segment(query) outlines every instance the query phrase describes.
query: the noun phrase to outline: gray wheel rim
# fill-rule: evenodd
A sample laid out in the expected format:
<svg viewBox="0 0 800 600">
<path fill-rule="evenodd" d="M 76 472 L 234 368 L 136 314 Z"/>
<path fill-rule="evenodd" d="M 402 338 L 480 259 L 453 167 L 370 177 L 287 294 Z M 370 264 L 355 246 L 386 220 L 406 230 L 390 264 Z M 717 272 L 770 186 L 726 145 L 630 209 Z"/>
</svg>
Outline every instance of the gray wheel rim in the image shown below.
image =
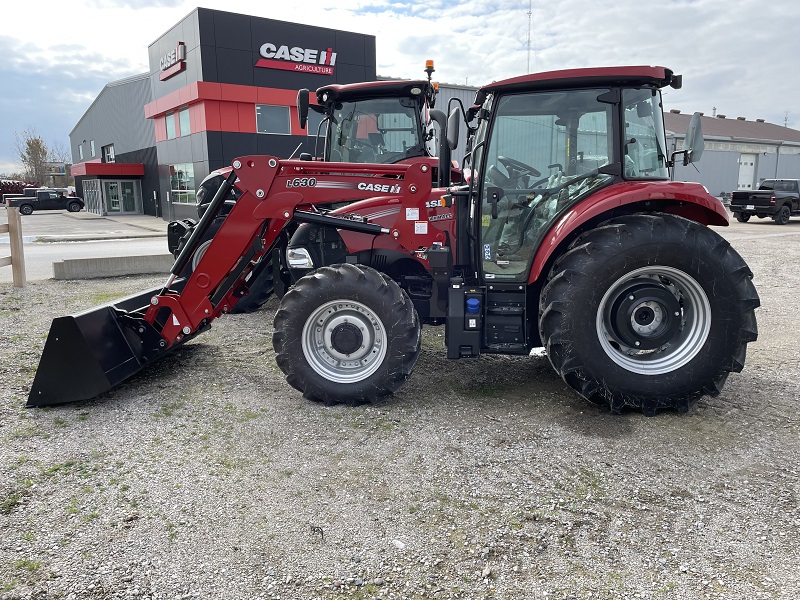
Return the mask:
<svg viewBox="0 0 800 600">
<path fill-rule="evenodd" d="M 387 350 L 386 331 L 381 321 L 373 311 L 365 305 L 358 302 L 347 300 L 336 300 L 323 304 L 311 314 L 305 323 L 302 334 L 302 349 L 307 362 L 315 372 L 335 383 L 354 383 L 364 380 L 377 371 L 386 356 Z M 335 329 L 343 326 L 358 328 L 362 337 L 362 346 L 349 354 L 338 352 L 331 337 Z"/>
<path fill-rule="evenodd" d="M 196 270 L 198 265 L 200 261 L 203 257 L 208 248 L 211 243 L 211 238 L 201 244 L 197 249 L 193 255 L 191 260 L 192 272 Z"/>
<path fill-rule="evenodd" d="M 692 277 L 680 270 L 671 267 L 655 265 L 638 269 L 627 274 L 619 279 L 608 289 L 600 303 L 596 319 L 596 330 L 601 347 L 616 364 L 631 372 L 646 375 L 657 375 L 671 372 L 684 366 L 698 355 L 706 342 L 710 331 L 712 316 L 709 300 L 701 285 Z M 681 304 L 681 326 L 678 332 L 665 344 L 654 350 L 642 351 L 632 347 L 626 347 L 612 331 L 608 323 L 611 306 L 618 294 L 634 278 L 648 278 L 662 286 L 675 296 Z"/>
</svg>

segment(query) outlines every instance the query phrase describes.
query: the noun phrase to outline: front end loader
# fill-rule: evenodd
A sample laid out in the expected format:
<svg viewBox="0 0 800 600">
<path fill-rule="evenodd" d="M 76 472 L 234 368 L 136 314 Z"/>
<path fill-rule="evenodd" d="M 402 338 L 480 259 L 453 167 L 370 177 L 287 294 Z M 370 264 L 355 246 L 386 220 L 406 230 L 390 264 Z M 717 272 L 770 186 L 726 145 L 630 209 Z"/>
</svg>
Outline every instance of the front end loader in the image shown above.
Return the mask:
<svg viewBox="0 0 800 600">
<path fill-rule="evenodd" d="M 343 164 L 252 156 L 239 158 L 183 247 L 165 287 L 74 316 L 55 320 L 27 404 L 39 406 L 90 398 L 105 391 L 204 330 L 246 296 L 253 273 L 269 264 L 281 302 L 274 319 L 273 343 L 277 361 L 290 384 L 311 400 L 356 404 L 392 394 L 410 375 L 419 354 L 422 324 L 444 324 L 447 358 L 474 358 L 487 353 L 524 355 L 541 346 L 565 383 L 583 397 L 619 412 L 628 406 L 650 416 L 662 409 L 685 411 L 702 395 L 719 395 L 729 374 L 743 369 L 747 344 L 757 338 L 755 309 L 760 305 L 749 268 L 736 251 L 707 225 L 728 225 L 726 209 L 700 185 L 669 180 L 674 161 L 695 162 L 703 152 L 698 118 L 680 151 L 667 152 L 661 105 L 661 87 L 680 87 L 681 79 L 666 68 L 641 66 L 570 70 L 534 74 L 493 83 L 477 91 L 475 105 L 461 115 L 476 121 L 467 158 L 471 176 L 467 184 L 433 188 L 429 164 Z M 239 197 L 198 260 L 195 253 L 233 186 Z M 74 392 L 58 387 L 58 375 L 76 367 L 81 374 Z M 448 119 L 447 140 L 455 148 L 459 118 L 457 109 Z M 317 209 L 343 198 L 352 202 L 332 212 Z M 188 274 L 185 267 L 195 257 L 195 267 Z"/>
</svg>

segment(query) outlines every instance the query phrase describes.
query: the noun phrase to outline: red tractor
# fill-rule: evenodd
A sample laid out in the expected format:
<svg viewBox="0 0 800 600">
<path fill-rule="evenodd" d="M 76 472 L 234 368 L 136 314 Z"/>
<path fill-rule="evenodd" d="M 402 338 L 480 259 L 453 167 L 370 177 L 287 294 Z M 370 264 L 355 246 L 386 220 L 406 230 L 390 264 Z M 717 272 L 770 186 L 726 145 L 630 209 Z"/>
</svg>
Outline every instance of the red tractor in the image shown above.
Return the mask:
<svg viewBox="0 0 800 600">
<path fill-rule="evenodd" d="M 450 162 L 450 149 L 442 134 L 438 150 L 443 156 L 442 164 L 447 165 L 449 179 L 439 181 L 438 166 L 434 144 L 433 122 L 437 123 L 442 133 L 446 128 L 446 114 L 434 108 L 438 89 L 430 79 L 435 67 L 430 59 L 426 64 L 427 80 L 394 80 L 328 85 L 315 91 L 316 104 L 310 104 L 308 89 L 299 90 L 297 103 L 301 129 L 308 127 L 316 132 L 314 139 L 322 144 L 313 153 L 302 153 L 299 160 L 354 163 L 423 163 L 429 165 L 433 184 L 444 184 L 461 180 L 460 170 Z M 272 294 L 272 269 L 266 264 L 251 274 L 246 296 L 240 299 L 233 311 L 238 313 L 251 312 L 261 307 Z M 202 217 L 215 193 L 232 169 L 228 167 L 212 172 L 202 182 L 196 194 L 198 217 Z M 170 222 L 167 229 L 169 251 L 177 258 L 197 223 L 193 218 Z M 228 194 L 226 202 L 182 275 L 191 273 L 238 196 L 240 192 L 234 188 Z M 352 199 L 343 194 L 331 205 L 320 209 L 346 204 Z"/>
<path fill-rule="evenodd" d="M 702 185 L 669 181 L 676 155 L 688 164 L 703 152 L 698 118 L 682 150 L 668 154 L 662 117 L 661 87 L 681 87 L 681 78 L 665 68 L 644 66 L 570 70 L 533 74 L 493 83 L 478 90 L 474 107 L 450 113 L 446 137 L 454 146 L 460 117 L 475 122 L 468 157 L 469 183 L 432 189 L 430 164 L 345 164 L 251 156 L 238 159 L 181 252 L 164 287 L 77 315 L 54 320 L 27 403 L 33 407 L 95 397 L 207 328 L 214 319 L 232 310 L 247 292 L 249 275 L 267 263 L 273 266 L 275 292 L 281 296 L 273 339 L 278 363 L 290 384 L 307 397 L 327 402 L 363 403 L 392 393 L 410 376 L 419 353 L 422 323 L 445 324 L 447 358 L 473 358 L 485 353 L 526 355 L 541 345 L 565 382 L 586 399 L 607 404 L 616 413 L 628 405 L 650 416 L 665 407 L 684 411 L 702 394 L 718 395 L 729 373 L 743 369 L 747 344 L 758 337 L 754 309 L 760 304 L 749 269 L 734 248 L 706 225 L 728 225 L 726 210 Z M 179 277 L 233 187 L 239 197 L 189 277 Z M 329 213 L 316 208 L 343 199 L 364 198 Z M 81 373 L 70 390 L 61 385 L 64 372 Z"/>
</svg>

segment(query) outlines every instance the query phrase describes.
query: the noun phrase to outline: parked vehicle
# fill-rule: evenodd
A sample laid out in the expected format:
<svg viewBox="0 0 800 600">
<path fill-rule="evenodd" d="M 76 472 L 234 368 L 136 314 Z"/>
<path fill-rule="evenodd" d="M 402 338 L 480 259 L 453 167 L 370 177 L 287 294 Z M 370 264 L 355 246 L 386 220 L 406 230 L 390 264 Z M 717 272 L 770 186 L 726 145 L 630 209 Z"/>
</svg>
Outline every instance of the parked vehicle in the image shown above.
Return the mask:
<svg viewBox="0 0 800 600">
<path fill-rule="evenodd" d="M 392 394 L 410 376 L 420 353 L 422 324 L 444 324 L 447 358 L 474 358 L 486 353 L 527 356 L 534 347 L 544 347 L 550 362 L 568 386 L 586 399 L 607 405 L 614 413 L 631 406 L 649 416 L 666 407 L 685 412 L 699 396 L 719 394 L 729 374 L 744 368 L 747 344 L 758 338 L 755 314 L 759 301 L 748 266 L 726 240 L 706 225 L 728 225 L 727 212 L 700 184 L 670 181 L 670 169 L 679 155 L 687 165 L 703 152 L 698 115 L 694 116 L 683 149 L 668 155 L 661 109 L 661 87 L 681 87 L 681 78 L 667 68 L 642 66 L 568 70 L 527 75 L 489 84 L 478 91 L 474 107 L 449 114 L 446 138 L 454 149 L 462 117 L 478 121 L 467 160 L 472 174 L 468 184 L 434 189 L 428 164 L 346 164 L 247 156 L 238 158 L 181 251 L 164 286 L 92 310 L 54 319 L 28 399 L 29 407 L 93 398 L 207 329 L 247 294 L 251 274 L 267 262 L 273 266 L 274 291 L 281 299 L 274 320 L 273 346 L 288 383 L 306 397 L 325 402 L 356 404 Z M 239 196 L 188 279 L 181 276 L 234 186 Z M 316 208 L 342 198 L 362 199 L 329 213 Z M 63 373 L 71 373 L 71 386 L 63 386 Z"/>
<path fill-rule="evenodd" d="M 25 215 L 30 215 L 36 210 L 62 210 L 66 209 L 70 212 L 78 212 L 85 207 L 84 200 L 78 197 L 66 195 L 65 190 L 59 190 L 48 188 L 26 188 L 22 195 L 11 196 L 7 195 L 4 196 L 8 206 L 15 206 L 19 208 L 20 214 Z"/>
<path fill-rule="evenodd" d="M 787 224 L 792 216 L 800 215 L 800 188 L 798 179 L 766 179 L 760 184 L 758 189 L 754 191 L 736 191 L 732 193 L 730 208 L 737 220 L 741 222 L 747 222 L 753 216 L 760 218 L 772 217 L 776 224 L 783 225 Z"/>
</svg>

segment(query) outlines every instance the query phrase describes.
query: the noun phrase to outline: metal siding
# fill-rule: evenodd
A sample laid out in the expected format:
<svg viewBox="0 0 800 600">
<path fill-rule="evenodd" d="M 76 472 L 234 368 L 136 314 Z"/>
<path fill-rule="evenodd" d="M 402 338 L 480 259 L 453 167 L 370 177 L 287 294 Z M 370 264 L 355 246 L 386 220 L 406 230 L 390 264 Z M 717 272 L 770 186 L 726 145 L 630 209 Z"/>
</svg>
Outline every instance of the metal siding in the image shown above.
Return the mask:
<svg viewBox="0 0 800 600">
<path fill-rule="evenodd" d="M 153 122 L 144 117 L 144 105 L 151 101 L 152 97 L 149 77 L 141 76 L 107 85 L 101 92 L 70 134 L 73 163 L 85 162 L 102 157 L 101 147 L 114 144 L 115 155 L 154 146 L 155 142 Z M 85 140 L 83 161 L 79 157 L 78 146 Z M 93 158 L 90 153 L 90 140 L 94 140 L 96 153 Z"/>
<path fill-rule="evenodd" d="M 700 183 L 706 187 L 712 195 L 718 196 L 723 192 L 731 192 L 737 189 L 739 170 L 739 152 L 705 151 L 699 162 L 685 166 L 681 164 L 676 165 L 673 179 L 677 181 L 694 182 Z M 681 158 L 679 154 L 676 161 L 680 162 Z"/>
</svg>

